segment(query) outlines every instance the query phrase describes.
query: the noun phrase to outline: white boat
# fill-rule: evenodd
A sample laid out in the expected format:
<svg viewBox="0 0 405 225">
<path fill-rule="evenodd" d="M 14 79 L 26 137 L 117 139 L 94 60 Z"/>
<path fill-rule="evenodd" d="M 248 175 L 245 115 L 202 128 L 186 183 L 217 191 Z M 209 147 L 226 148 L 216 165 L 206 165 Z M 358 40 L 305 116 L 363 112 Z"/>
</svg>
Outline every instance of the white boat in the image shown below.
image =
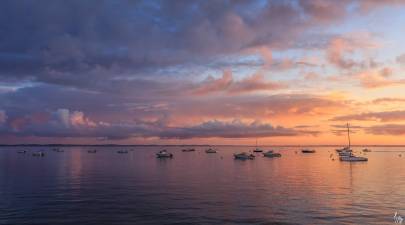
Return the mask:
<svg viewBox="0 0 405 225">
<path fill-rule="evenodd" d="M 263 154 L 264 157 L 274 158 L 275 157 L 281 157 L 281 154 L 279 153 L 274 153 L 273 150 L 270 150 L 264 153 Z"/>
<path fill-rule="evenodd" d="M 166 151 L 168 150 L 162 150 L 157 153 L 156 154 L 157 158 L 172 158 L 173 156 L 174 155 L 168 152 Z"/>
<path fill-rule="evenodd" d="M 244 160 L 252 160 L 256 157 L 252 154 L 249 154 L 245 152 L 243 152 L 241 153 L 236 154 L 235 152 L 234 157 L 235 159 Z"/>
<path fill-rule="evenodd" d="M 212 148 L 209 148 L 204 151 L 207 153 L 217 153 L 217 151 L 216 150 Z"/>
<path fill-rule="evenodd" d="M 368 158 L 364 157 L 355 156 L 352 152 L 350 146 L 351 146 L 350 137 L 350 132 L 349 123 L 347 123 L 347 127 L 348 143 L 347 150 L 345 151 L 339 152 L 339 157 L 340 161 L 349 162 L 361 162 L 368 161 Z"/>
<path fill-rule="evenodd" d="M 352 154 L 353 155 L 347 156 L 342 156 L 340 157 L 340 161 L 353 162 L 364 161 L 368 161 L 368 158 L 364 157 L 362 157 L 356 156 Z"/>
<path fill-rule="evenodd" d="M 346 146 L 340 149 L 336 149 L 336 152 L 340 153 L 341 152 L 352 152 L 352 151 L 349 146 Z"/>
<path fill-rule="evenodd" d="M 39 152 L 35 152 L 31 155 L 38 157 L 42 157 L 45 156 L 45 153 L 41 151 Z"/>
</svg>

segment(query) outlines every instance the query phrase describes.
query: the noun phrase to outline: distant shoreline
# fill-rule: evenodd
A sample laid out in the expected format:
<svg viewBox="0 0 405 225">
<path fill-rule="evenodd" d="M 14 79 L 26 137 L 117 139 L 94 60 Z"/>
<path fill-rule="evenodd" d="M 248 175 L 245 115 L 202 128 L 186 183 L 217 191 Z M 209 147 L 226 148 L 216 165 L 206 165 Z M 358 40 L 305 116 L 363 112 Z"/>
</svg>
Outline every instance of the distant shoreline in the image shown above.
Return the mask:
<svg viewBox="0 0 405 225">
<path fill-rule="evenodd" d="M 209 146 L 230 146 L 251 147 L 256 145 L 213 145 L 208 144 L 188 145 L 175 145 L 153 144 L 148 145 L 134 144 L 135 145 L 127 144 L 0 144 L 0 147 L 36 147 L 34 146 L 43 147 L 136 147 L 141 146 L 139 147 L 152 146 L 171 146 L 175 147 L 175 146 L 179 147 L 190 146 L 202 146 L 200 147 Z M 260 147 L 340 147 L 345 145 L 333 144 L 335 145 L 260 145 Z M 352 147 L 405 147 L 405 143 L 404 145 L 370 145 L 364 144 L 366 145 L 352 145 Z"/>
</svg>

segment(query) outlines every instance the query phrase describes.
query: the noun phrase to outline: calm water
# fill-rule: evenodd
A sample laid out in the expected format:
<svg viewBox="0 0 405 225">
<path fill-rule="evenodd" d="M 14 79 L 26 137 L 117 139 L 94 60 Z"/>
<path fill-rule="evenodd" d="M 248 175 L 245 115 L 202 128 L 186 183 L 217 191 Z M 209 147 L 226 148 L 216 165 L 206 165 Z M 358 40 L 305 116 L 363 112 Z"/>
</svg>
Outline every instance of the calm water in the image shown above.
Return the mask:
<svg viewBox="0 0 405 225">
<path fill-rule="evenodd" d="M 206 154 L 203 147 L 196 147 L 197 152 L 181 152 L 181 147 L 167 147 L 174 155 L 173 159 L 160 160 L 155 158 L 155 154 L 162 147 L 99 147 L 96 154 L 88 154 L 89 147 L 64 147 L 65 152 L 57 153 L 43 147 L 2 147 L 0 151 L 0 224 L 393 224 L 393 216 L 396 211 L 405 218 L 405 151 L 405 147 L 374 147 L 372 152 L 366 154 L 370 161 L 363 163 L 345 163 L 337 160 L 333 161 L 329 157 L 334 151 L 334 147 L 316 147 L 317 153 L 311 154 L 294 153 L 298 148 L 275 148 L 284 155 L 280 158 L 264 158 L 260 156 L 251 161 L 234 161 L 232 153 L 250 149 L 246 147 L 218 147 L 218 154 Z M 34 157 L 30 154 L 37 150 L 45 150 L 45 157 Z M 127 154 L 118 154 L 116 151 L 122 149 L 134 149 Z M 28 149 L 28 154 L 17 154 L 17 150 Z"/>
</svg>

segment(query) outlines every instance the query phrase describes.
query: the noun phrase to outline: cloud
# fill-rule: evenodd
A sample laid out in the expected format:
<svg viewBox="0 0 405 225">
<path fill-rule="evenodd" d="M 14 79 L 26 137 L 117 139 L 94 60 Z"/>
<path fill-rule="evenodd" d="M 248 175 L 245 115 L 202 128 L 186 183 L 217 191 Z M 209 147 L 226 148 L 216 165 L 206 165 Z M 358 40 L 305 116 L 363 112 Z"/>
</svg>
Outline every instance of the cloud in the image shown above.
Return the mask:
<svg viewBox="0 0 405 225">
<path fill-rule="evenodd" d="M 193 93 L 199 95 L 203 95 L 220 92 L 230 94 L 237 94 L 258 91 L 271 90 L 275 90 L 287 87 L 283 84 L 274 82 L 270 82 L 265 80 L 263 75 L 259 73 L 253 75 L 249 77 L 245 78 L 241 80 L 234 80 L 231 70 L 225 70 L 221 78 L 216 79 L 212 77 L 208 77 L 206 80 L 199 84 L 197 86 L 193 91 Z"/>
<path fill-rule="evenodd" d="M 169 139 L 202 138 L 218 137 L 223 138 L 241 138 L 262 137 L 285 136 L 310 135 L 318 135 L 318 131 L 287 128 L 261 123 L 256 121 L 251 123 L 245 123 L 239 120 L 235 120 L 228 122 L 213 120 L 191 126 L 179 127 L 168 126 L 164 120 L 146 121 L 136 121 L 124 123 L 112 123 L 100 121 L 95 122 L 84 116 L 83 112 L 77 111 L 72 112 L 67 109 L 58 109 L 57 111 L 48 113 L 48 117 L 44 120 L 40 121 L 35 120 L 33 115 L 29 115 L 19 118 L 14 118 L 9 124 L 8 130 L 0 130 L 0 134 L 5 135 L 10 135 L 22 137 L 61 137 L 65 138 L 70 137 L 92 137 L 101 140 L 108 140 L 127 139 L 132 137 Z"/>
<path fill-rule="evenodd" d="M 396 57 L 397 64 L 398 63 L 403 66 L 405 66 L 405 54 L 402 54 Z"/>
<path fill-rule="evenodd" d="M 372 101 L 373 104 L 380 104 L 389 103 L 393 103 L 397 102 L 395 103 L 405 102 L 405 98 L 377 98 Z"/>
<path fill-rule="evenodd" d="M 363 71 L 355 75 L 356 78 L 359 79 L 360 83 L 362 87 L 371 89 L 374 88 L 379 88 L 396 85 L 401 85 L 405 84 L 405 79 L 397 79 L 391 78 L 392 73 L 393 75 L 393 71 L 390 67 L 385 67 L 379 70 L 369 70 Z"/>
<path fill-rule="evenodd" d="M 366 133 L 372 134 L 375 135 L 391 135 L 395 136 L 404 135 L 405 133 L 405 125 L 403 124 L 385 124 L 383 125 L 378 125 L 369 127 L 365 129 Z"/>
<path fill-rule="evenodd" d="M 383 122 L 396 121 L 401 121 L 405 120 L 405 111 L 399 110 L 395 111 L 391 111 L 377 112 L 371 112 L 365 113 L 355 114 L 340 116 L 335 117 L 330 120 L 334 121 L 348 121 L 352 120 L 367 121 L 379 121 Z"/>
<path fill-rule="evenodd" d="M 181 128 L 175 128 L 169 129 L 165 131 L 160 134 L 161 138 L 177 138 L 181 139 L 190 138 L 209 138 L 213 137 L 228 138 L 243 138 L 266 137 L 287 136 L 310 135 L 316 135 L 320 132 L 316 131 L 310 131 L 298 130 L 290 128 L 286 128 L 279 126 L 273 126 L 270 124 L 264 124 L 256 121 L 251 123 L 244 123 L 239 120 L 234 120 L 231 122 L 225 122 L 215 120 L 206 122 L 193 126 Z"/>
<path fill-rule="evenodd" d="M 336 37 L 331 39 L 327 48 L 326 51 L 327 60 L 333 65 L 341 69 L 345 69 L 362 68 L 369 66 L 367 62 L 361 61 L 356 61 L 348 56 L 353 56 L 356 52 L 363 51 L 370 49 L 376 49 L 379 45 L 373 38 L 369 33 L 351 33 L 344 36 Z M 370 58 L 370 64 L 374 62 Z"/>
</svg>

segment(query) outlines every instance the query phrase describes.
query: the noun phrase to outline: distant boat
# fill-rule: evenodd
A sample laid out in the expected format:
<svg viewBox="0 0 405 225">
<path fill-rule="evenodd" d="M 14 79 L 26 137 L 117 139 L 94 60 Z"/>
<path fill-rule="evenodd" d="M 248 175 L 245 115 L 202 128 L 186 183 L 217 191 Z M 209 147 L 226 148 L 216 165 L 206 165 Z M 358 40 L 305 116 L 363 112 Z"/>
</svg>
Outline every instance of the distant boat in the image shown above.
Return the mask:
<svg viewBox="0 0 405 225">
<path fill-rule="evenodd" d="M 273 150 L 270 150 L 264 153 L 263 154 L 264 157 L 274 158 L 275 157 L 281 157 L 281 154 L 279 153 L 274 153 Z"/>
<path fill-rule="evenodd" d="M 369 148 L 365 148 L 361 151 L 366 152 L 371 152 L 373 150 L 367 149 Z"/>
<path fill-rule="evenodd" d="M 24 150 L 21 150 L 16 153 L 23 154 L 24 154 L 28 151 Z"/>
<path fill-rule="evenodd" d="M 193 148 L 188 148 L 186 149 L 182 149 L 183 152 L 192 152 L 196 150 Z"/>
<path fill-rule="evenodd" d="M 245 152 L 241 152 L 243 153 L 234 154 L 234 158 L 240 160 L 252 160 L 256 157 L 252 154 L 249 154 Z"/>
<path fill-rule="evenodd" d="M 217 153 L 217 150 L 216 150 L 212 148 L 209 148 L 204 151 L 207 153 Z"/>
<path fill-rule="evenodd" d="M 301 152 L 304 153 L 315 153 L 316 151 L 312 149 L 302 149 Z"/>
<path fill-rule="evenodd" d="M 88 153 L 96 153 L 98 151 L 94 149 L 95 150 L 88 150 Z"/>
<path fill-rule="evenodd" d="M 173 154 L 167 152 L 167 150 L 162 150 L 157 153 L 156 154 L 157 158 L 172 158 L 173 156 Z"/>
<path fill-rule="evenodd" d="M 263 152 L 263 150 L 258 148 L 257 139 L 256 137 L 256 148 L 252 151 L 258 153 L 259 152 Z"/>
<path fill-rule="evenodd" d="M 126 150 L 120 150 L 116 152 L 120 154 L 125 154 L 129 152 Z"/>
<path fill-rule="evenodd" d="M 45 153 L 41 151 L 39 152 L 35 152 L 31 155 L 38 157 L 42 157 L 45 156 Z"/>
<path fill-rule="evenodd" d="M 351 147 L 350 136 L 350 132 L 349 123 L 347 123 L 347 129 L 348 145 L 347 151 L 344 151 L 340 152 L 339 154 L 340 158 L 339 156 L 340 161 L 351 162 L 355 162 L 368 161 L 368 158 L 364 157 L 355 156 L 352 152 L 353 151 L 348 151 L 348 150 L 352 150 L 349 148 Z"/>
</svg>

